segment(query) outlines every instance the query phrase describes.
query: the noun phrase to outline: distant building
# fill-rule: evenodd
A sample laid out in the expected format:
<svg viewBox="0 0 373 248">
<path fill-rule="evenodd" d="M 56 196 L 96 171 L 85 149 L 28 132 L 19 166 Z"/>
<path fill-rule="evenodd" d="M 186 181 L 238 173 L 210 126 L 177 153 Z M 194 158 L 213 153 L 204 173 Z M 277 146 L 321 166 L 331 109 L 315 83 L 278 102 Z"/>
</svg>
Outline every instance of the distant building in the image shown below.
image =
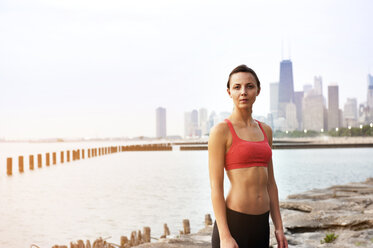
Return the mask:
<svg viewBox="0 0 373 248">
<path fill-rule="evenodd" d="M 277 83 L 270 83 L 270 113 L 272 114 L 272 118 L 277 118 L 278 116 L 278 112 L 279 94 L 279 83 L 275 82 Z"/>
<path fill-rule="evenodd" d="M 338 85 L 329 85 L 328 88 L 328 130 L 331 130 L 340 127 L 339 118 L 340 120 L 339 113 L 339 90 Z"/>
<path fill-rule="evenodd" d="M 166 109 L 161 107 L 160 107 L 156 109 L 156 137 L 159 138 L 166 138 Z"/>
<path fill-rule="evenodd" d="M 304 92 L 302 91 L 295 91 L 294 94 L 294 101 L 296 108 L 296 114 L 298 125 L 297 129 L 300 130 L 302 130 L 302 111 L 302 105 L 304 94 Z"/>
<path fill-rule="evenodd" d="M 216 115 L 215 111 L 212 111 L 209 116 L 208 122 L 208 126 L 209 134 L 211 129 L 211 128 L 215 126 L 217 123 L 218 125 L 219 119 L 217 115 Z"/>
<path fill-rule="evenodd" d="M 289 60 L 282 60 L 280 64 L 280 77 L 278 90 L 279 92 L 279 97 L 278 116 L 281 117 L 285 117 L 286 113 L 286 104 L 288 103 L 292 103 L 294 99 L 294 86 L 293 79 L 292 62 Z"/>
<path fill-rule="evenodd" d="M 355 98 L 347 98 L 347 100 L 345 104 L 344 105 L 344 109 L 343 113 L 344 123 L 345 127 L 351 126 L 353 127 L 358 125 L 357 118 L 357 99 Z"/>
<path fill-rule="evenodd" d="M 322 95 L 318 95 L 313 91 L 312 91 L 305 95 L 303 99 L 302 110 L 303 108 L 303 117 L 302 115 L 303 123 L 303 129 L 310 130 L 312 130 L 320 132 L 322 129 L 325 130 L 325 110 L 323 102 L 324 100 Z"/>
<path fill-rule="evenodd" d="M 291 131 L 293 131 L 297 129 L 298 127 L 298 123 L 296 113 L 296 105 L 293 103 L 287 103 L 286 106 L 286 130 Z"/>
<path fill-rule="evenodd" d="M 200 108 L 199 111 L 199 127 L 201 131 L 202 135 L 203 136 L 209 133 L 208 124 L 208 114 L 207 109 L 204 108 Z"/>
<path fill-rule="evenodd" d="M 314 78 L 314 86 L 315 94 L 319 95 L 323 95 L 322 90 L 322 80 L 321 76 L 317 77 L 316 75 Z"/>
<path fill-rule="evenodd" d="M 363 124 L 369 124 L 373 121 L 368 117 L 370 117 L 370 113 L 369 110 L 370 110 L 366 103 L 360 103 L 358 109 L 358 123 Z"/>
<path fill-rule="evenodd" d="M 303 84 L 303 89 L 304 95 L 308 93 L 309 93 L 309 90 L 310 92 L 313 88 L 311 84 L 305 84 L 304 86 Z"/>
<path fill-rule="evenodd" d="M 366 123 L 372 123 L 373 121 L 373 76 L 369 74 L 368 77 L 368 84 L 367 101 L 367 110 L 368 114 L 366 119 Z"/>
<path fill-rule="evenodd" d="M 368 88 L 367 101 L 367 105 L 369 108 L 373 108 L 373 76 L 369 74 L 368 77 Z"/>
<path fill-rule="evenodd" d="M 201 130 L 198 126 L 198 112 L 197 110 L 193 110 L 190 112 L 185 112 L 184 115 L 184 136 L 187 137 L 200 137 L 201 135 Z"/>
</svg>

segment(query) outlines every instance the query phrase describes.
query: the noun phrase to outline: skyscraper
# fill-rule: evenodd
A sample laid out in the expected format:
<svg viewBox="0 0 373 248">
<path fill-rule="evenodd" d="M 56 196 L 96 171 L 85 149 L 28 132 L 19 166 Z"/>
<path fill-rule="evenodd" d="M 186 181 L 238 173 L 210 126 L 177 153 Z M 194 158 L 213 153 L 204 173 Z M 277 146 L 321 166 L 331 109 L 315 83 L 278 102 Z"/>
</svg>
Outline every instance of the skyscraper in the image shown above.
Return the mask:
<svg viewBox="0 0 373 248">
<path fill-rule="evenodd" d="M 311 90 L 308 94 L 307 93 L 303 99 L 302 110 L 303 108 L 303 117 L 302 115 L 303 123 L 303 129 L 318 131 L 321 131 L 321 129 L 325 129 L 325 119 L 324 121 L 325 116 L 324 111 L 323 96 L 321 95 L 317 95 L 314 90 Z"/>
<path fill-rule="evenodd" d="M 198 128 L 198 112 L 197 110 L 193 110 L 190 112 L 185 112 L 184 117 L 184 133 L 185 137 L 190 137 L 201 136 L 201 130 L 202 129 Z"/>
<path fill-rule="evenodd" d="M 322 95 L 322 80 L 321 76 L 317 77 L 316 75 L 314 78 L 314 89 L 316 94 L 318 95 Z"/>
<path fill-rule="evenodd" d="M 344 105 L 344 109 L 343 113 L 344 121 L 345 126 L 357 126 L 357 99 L 355 98 L 347 98 L 347 100 L 345 104 Z"/>
<path fill-rule="evenodd" d="M 208 114 L 207 109 L 204 108 L 200 108 L 199 111 L 199 126 L 202 135 L 205 135 L 209 133 L 208 126 Z"/>
<path fill-rule="evenodd" d="M 289 60 L 282 60 L 280 64 L 280 72 L 279 89 L 278 87 L 279 93 L 279 101 L 278 116 L 281 117 L 285 117 L 286 113 L 286 104 L 289 103 L 293 102 L 294 98 L 294 85 L 293 81 L 292 62 Z"/>
<path fill-rule="evenodd" d="M 158 107 L 156 110 L 156 137 L 159 138 L 166 138 L 166 109 L 161 107 Z"/>
<path fill-rule="evenodd" d="M 329 85 L 328 88 L 328 130 L 331 130 L 340 127 L 339 119 L 339 90 L 338 85 Z"/>
<path fill-rule="evenodd" d="M 298 123 L 296 113 L 296 105 L 293 103 L 287 103 L 286 108 L 286 129 L 290 131 L 293 131 L 297 129 L 298 127 Z"/>
<path fill-rule="evenodd" d="M 373 109 L 373 76 L 369 74 L 368 75 L 368 89 L 367 102 L 367 106 L 372 109 Z"/>
<path fill-rule="evenodd" d="M 295 91 L 294 94 L 294 101 L 296 108 L 296 115 L 298 124 L 298 128 L 296 129 L 301 130 L 302 128 L 302 105 L 304 94 L 304 92 L 302 91 Z"/>
<path fill-rule="evenodd" d="M 367 116 L 366 121 L 370 123 L 372 123 L 373 121 L 373 76 L 369 74 L 368 75 L 368 85 L 367 102 Z"/>
<path fill-rule="evenodd" d="M 279 83 L 275 82 L 276 83 L 270 83 L 270 113 L 271 113 L 273 118 L 277 118 L 278 110 L 278 101 L 279 93 L 278 89 L 279 87 Z"/>
</svg>

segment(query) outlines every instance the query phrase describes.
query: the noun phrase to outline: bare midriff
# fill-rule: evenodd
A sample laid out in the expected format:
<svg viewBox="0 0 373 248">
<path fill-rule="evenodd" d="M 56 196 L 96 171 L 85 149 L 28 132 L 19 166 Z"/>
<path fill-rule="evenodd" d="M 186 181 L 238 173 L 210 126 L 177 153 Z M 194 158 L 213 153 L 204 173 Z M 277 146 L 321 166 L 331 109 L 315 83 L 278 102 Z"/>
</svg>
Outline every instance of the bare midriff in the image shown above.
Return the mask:
<svg viewBox="0 0 373 248">
<path fill-rule="evenodd" d="M 269 195 L 267 189 L 267 184 L 268 178 L 267 167 L 250 167 L 244 168 L 230 170 L 226 171 L 231 184 L 231 187 L 226 199 L 226 204 L 228 208 L 239 212 L 248 214 L 259 215 L 269 211 L 270 207 L 270 202 Z"/>
</svg>

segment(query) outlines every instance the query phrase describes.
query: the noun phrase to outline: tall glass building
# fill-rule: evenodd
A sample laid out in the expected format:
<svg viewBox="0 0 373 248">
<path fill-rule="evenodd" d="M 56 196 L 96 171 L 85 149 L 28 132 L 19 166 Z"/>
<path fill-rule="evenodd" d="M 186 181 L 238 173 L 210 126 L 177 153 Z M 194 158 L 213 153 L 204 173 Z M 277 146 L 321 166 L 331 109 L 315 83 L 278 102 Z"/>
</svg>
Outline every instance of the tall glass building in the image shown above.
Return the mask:
<svg viewBox="0 0 373 248">
<path fill-rule="evenodd" d="M 160 107 L 156 109 L 156 137 L 159 138 L 166 138 L 166 110 L 167 109 Z"/>
<path fill-rule="evenodd" d="M 293 79 L 292 62 L 289 60 L 282 60 L 280 64 L 280 72 L 279 89 L 278 87 L 279 95 L 279 109 L 278 113 L 279 117 L 285 117 L 286 113 L 286 104 L 289 103 L 294 102 L 294 86 Z"/>
<path fill-rule="evenodd" d="M 368 91 L 367 100 L 367 104 L 369 108 L 373 108 L 373 76 L 369 74 L 368 75 Z"/>
</svg>

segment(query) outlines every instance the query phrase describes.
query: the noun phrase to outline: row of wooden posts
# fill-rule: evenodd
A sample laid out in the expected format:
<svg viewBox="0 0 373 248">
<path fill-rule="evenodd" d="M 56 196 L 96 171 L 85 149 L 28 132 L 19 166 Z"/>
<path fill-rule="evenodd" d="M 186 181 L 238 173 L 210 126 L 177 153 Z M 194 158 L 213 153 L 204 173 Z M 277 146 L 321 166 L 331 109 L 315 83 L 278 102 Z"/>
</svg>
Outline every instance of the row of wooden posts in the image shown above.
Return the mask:
<svg viewBox="0 0 373 248">
<path fill-rule="evenodd" d="M 66 157 L 66 162 L 70 162 L 70 160 L 74 161 L 75 160 L 85 159 L 85 149 L 79 149 L 75 150 L 60 151 L 60 163 L 63 164 Z M 120 146 L 109 146 L 111 147 L 89 148 L 87 150 L 87 157 L 90 158 L 118 152 L 123 148 Z M 56 166 L 57 160 L 57 152 L 50 153 L 45 153 L 45 165 L 50 167 L 51 163 Z M 8 157 L 7 160 L 7 175 L 13 175 L 13 157 Z M 24 156 L 18 156 L 18 169 L 20 173 L 24 173 Z M 29 155 L 29 169 L 33 171 L 35 167 L 34 164 L 34 155 Z M 38 168 L 42 168 L 42 154 L 37 154 L 37 164 Z M 51 160 L 52 157 L 52 162 Z"/>
<path fill-rule="evenodd" d="M 136 145 L 118 146 L 114 146 L 95 148 L 87 148 L 87 157 L 90 158 L 109 154 L 113 153 L 129 151 L 165 151 L 172 150 L 172 146 L 168 143 L 169 144 L 154 144 Z M 66 162 L 70 162 L 70 157 L 72 161 L 76 160 L 85 159 L 85 149 L 79 149 L 75 150 L 60 151 L 60 162 L 61 164 L 65 162 L 65 153 L 66 155 Z M 54 166 L 57 162 L 57 152 L 50 153 L 45 153 L 45 165 L 50 167 L 51 161 Z M 13 158 L 8 156 L 7 161 L 7 175 L 13 175 Z M 24 156 L 18 156 L 18 169 L 20 173 L 24 173 Z M 34 171 L 34 155 L 29 155 L 29 169 Z M 38 168 L 42 168 L 42 154 L 37 154 L 37 164 Z"/>
<path fill-rule="evenodd" d="M 120 241 L 120 245 L 113 243 L 108 242 L 100 237 L 100 238 L 95 240 L 91 246 L 91 241 L 87 240 L 85 244 L 83 240 L 79 240 L 76 242 L 70 242 L 70 248 L 114 248 L 118 247 L 123 248 L 128 248 L 132 247 L 137 246 L 144 243 L 149 243 L 151 240 L 151 231 L 150 227 L 144 227 L 142 233 L 139 229 L 137 232 L 132 230 L 131 235 L 129 240 L 126 236 L 121 236 Z M 183 219 L 183 230 L 179 232 L 182 235 L 190 234 L 191 229 L 190 228 L 190 223 L 188 219 Z M 210 214 L 205 214 L 205 227 L 212 226 L 212 220 Z M 166 223 L 164 225 L 164 234 L 159 238 L 166 238 L 170 233 L 169 229 Z M 51 248 L 68 248 L 68 246 L 62 245 L 55 245 Z"/>
<path fill-rule="evenodd" d="M 116 146 L 105 147 L 95 148 L 88 148 L 87 151 L 88 158 L 119 152 L 134 151 L 172 151 L 172 143 L 164 143 L 162 144 L 148 144 L 138 145 Z M 70 151 L 71 150 L 64 151 L 60 151 L 60 162 L 61 164 L 65 162 L 65 151 L 66 153 L 66 162 L 70 162 L 70 154 L 72 154 L 72 160 L 76 160 L 85 159 L 85 149 L 78 149 Z M 57 152 L 50 153 L 45 153 L 45 165 L 50 166 L 52 158 L 52 163 L 54 166 L 57 162 Z M 207 150 L 207 146 L 180 146 L 180 151 L 197 150 Z M 7 161 L 7 175 L 13 175 L 13 158 L 8 156 Z M 24 156 L 18 156 L 18 169 L 20 173 L 24 173 Z M 29 155 L 29 169 L 34 171 L 34 155 Z M 42 168 L 42 154 L 37 154 L 37 162 L 38 168 Z"/>
</svg>

